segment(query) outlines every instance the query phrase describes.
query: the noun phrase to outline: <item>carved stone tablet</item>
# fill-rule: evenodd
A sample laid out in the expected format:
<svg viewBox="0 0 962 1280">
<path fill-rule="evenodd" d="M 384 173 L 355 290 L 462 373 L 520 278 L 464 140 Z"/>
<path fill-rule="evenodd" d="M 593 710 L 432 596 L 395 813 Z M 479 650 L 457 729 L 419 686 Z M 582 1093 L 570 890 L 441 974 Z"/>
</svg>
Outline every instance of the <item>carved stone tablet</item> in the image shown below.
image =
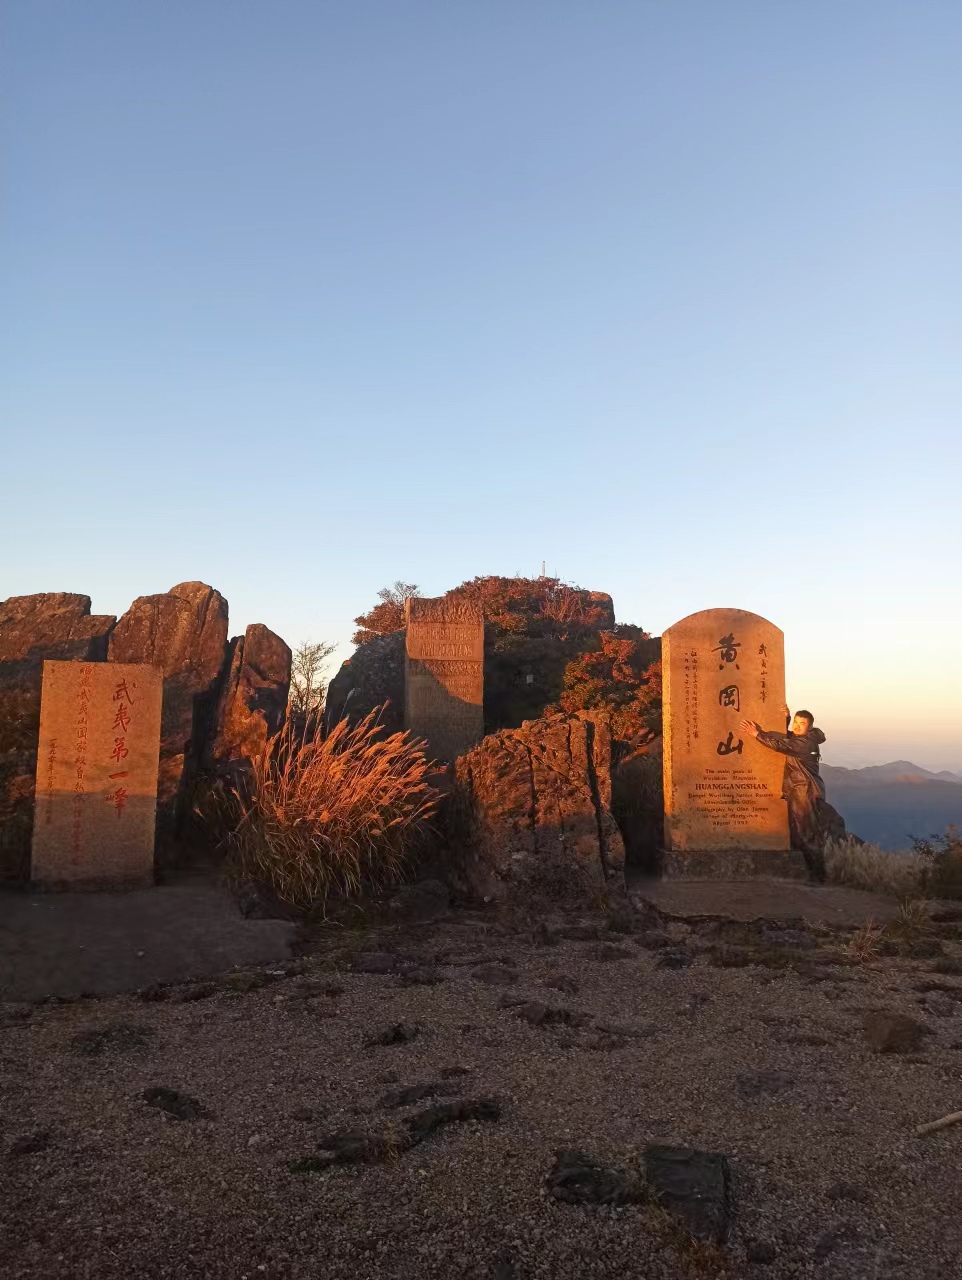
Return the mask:
<svg viewBox="0 0 962 1280">
<path fill-rule="evenodd" d="M 784 756 L 764 748 L 738 729 L 744 718 L 758 722 L 762 728 L 785 732 L 784 634 L 768 620 L 738 609 L 711 609 L 690 615 L 665 631 L 663 640 L 665 835 L 668 851 L 784 851 L 790 848 L 787 806 L 781 796 Z"/>
<path fill-rule="evenodd" d="M 62 886 L 121 886 L 152 883 L 163 672 L 154 665 L 46 661 L 43 673 L 31 878 L 37 882 Z"/>
<path fill-rule="evenodd" d="M 478 743 L 484 735 L 483 693 L 484 626 L 481 609 L 467 602 L 443 597 L 435 599 L 411 598 L 406 601 L 405 727 L 419 737 L 426 738 L 431 756 L 438 760 L 451 761 Z"/>
</svg>

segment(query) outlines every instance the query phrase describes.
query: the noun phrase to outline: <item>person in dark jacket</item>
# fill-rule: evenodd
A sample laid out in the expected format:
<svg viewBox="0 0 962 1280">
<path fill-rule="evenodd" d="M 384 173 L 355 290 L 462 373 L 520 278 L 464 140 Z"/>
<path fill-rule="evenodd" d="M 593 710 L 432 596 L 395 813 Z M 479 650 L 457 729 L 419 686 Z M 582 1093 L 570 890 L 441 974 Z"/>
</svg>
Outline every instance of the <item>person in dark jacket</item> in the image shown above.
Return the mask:
<svg viewBox="0 0 962 1280">
<path fill-rule="evenodd" d="M 820 747 L 825 742 L 825 734 L 814 725 L 814 718 L 810 712 L 800 709 L 792 719 L 786 705 L 786 733 L 762 730 L 756 722 L 744 719 L 740 728 L 764 746 L 785 755 L 782 793 L 787 802 L 792 847 L 802 851 L 811 877 L 819 882 L 825 879 L 823 841 L 819 819 L 819 810 L 825 799 L 825 787 L 819 772 Z"/>
</svg>

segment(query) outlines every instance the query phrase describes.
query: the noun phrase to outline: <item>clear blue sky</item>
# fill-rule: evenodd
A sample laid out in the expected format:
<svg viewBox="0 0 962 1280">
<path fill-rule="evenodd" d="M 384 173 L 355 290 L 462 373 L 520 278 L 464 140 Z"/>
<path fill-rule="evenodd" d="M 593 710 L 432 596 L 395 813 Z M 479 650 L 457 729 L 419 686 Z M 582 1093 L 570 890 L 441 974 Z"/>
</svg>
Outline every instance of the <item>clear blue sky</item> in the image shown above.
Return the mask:
<svg viewBox="0 0 962 1280">
<path fill-rule="evenodd" d="M 133 597 L 199 577 L 229 597 L 233 631 L 262 620 L 287 638 L 345 641 L 380 586 L 400 577 L 434 595 L 478 573 L 548 572 L 613 594 L 619 617 L 657 631 L 696 609 L 725 604 L 763 613 L 786 630 L 790 701 L 816 710 L 835 764 L 909 757 L 926 766 L 962 768 L 962 518 L 959 511 L 962 384 L 962 9 L 957 0 L 433 0 L 163 0 L 11 0 L 2 40 L 3 257 L 0 596 L 47 590 L 86 591 L 99 612 L 121 612 Z"/>
</svg>

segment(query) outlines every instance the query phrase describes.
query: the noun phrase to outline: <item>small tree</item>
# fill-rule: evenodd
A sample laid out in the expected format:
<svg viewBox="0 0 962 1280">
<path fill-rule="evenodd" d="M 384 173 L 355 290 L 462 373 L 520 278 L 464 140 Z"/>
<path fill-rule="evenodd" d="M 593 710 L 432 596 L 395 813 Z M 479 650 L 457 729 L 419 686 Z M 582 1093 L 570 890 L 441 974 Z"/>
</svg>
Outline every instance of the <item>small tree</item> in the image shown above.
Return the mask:
<svg viewBox="0 0 962 1280">
<path fill-rule="evenodd" d="M 560 701 L 560 708 L 569 714 L 581 710 L 597 709 L 609 714 L 616 739 L 631 741 L 661 732 L 662 697 L 662 676 L 658 643 L 638 627 L 623 623 L 611 631 L 600 632 L 598 648 L 583 653 L 568 664 L 564 674 L 564 688 Z"/>
<path fill-rule="evenodd" d="M 396 581 L 393 586 L 382 588 L 378 593 L 379 603 L 368 613 L 354 618 L 359 629 L 352 638 L 355 645 L 361 645 L 383 635 L 404 629 L 404 603 L 407 598 L 421 596 L 421 591 L 417 585 Z"/>
<path fill-rule="evenodd" d="M 325 664 L 336 648 L 334 644 L 303 642 L 293 650 L 291 683 L 287 710 L 291 716 L 306 716 L 318 713 L 322 709 L 327 690 L 327 681 L 323 673 Z"/>
</svg>

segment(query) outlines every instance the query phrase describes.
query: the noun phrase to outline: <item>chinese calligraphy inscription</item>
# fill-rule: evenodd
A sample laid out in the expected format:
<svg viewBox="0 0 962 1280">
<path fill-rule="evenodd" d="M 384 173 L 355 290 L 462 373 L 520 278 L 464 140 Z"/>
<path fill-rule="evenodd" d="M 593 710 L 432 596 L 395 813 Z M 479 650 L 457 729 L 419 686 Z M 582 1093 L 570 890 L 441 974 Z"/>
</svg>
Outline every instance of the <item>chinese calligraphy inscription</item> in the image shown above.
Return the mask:
<svg viewBox="0 0 962 1280">
<path fill-rule="evenodd" d="M 741 610 L 721 609 L 698 612 L 668 628 L 663 637 L 666 848 L 675 851 L 783 851 L 789 848 L 787 813 L 781 794 L 783 760 L 773 752 L 748 752 L 737 725 L 746 717 L 781 730 L 771 719 L 771 709 L 784 703 L 783 633 L 762 617 Z"/>
<path fill-rule="evenodd" d="M 484 624 L 480 608 L 459 600 L 411 598 L 406 605 L 405 728 L 427 740 L 429 752 L 436 760 L 452 761 L 478 743 L 483 736 L 483 686 Z"/>
<path fill-rule="evenodd" d="M 38 765 L 37 809 L 34 826 L 31 878 L 39 883 L 117 885 L 152 882 L 162 683 L 161 669 L 148 665 L 49 661 L 44 663 Z"/>
</svg>

